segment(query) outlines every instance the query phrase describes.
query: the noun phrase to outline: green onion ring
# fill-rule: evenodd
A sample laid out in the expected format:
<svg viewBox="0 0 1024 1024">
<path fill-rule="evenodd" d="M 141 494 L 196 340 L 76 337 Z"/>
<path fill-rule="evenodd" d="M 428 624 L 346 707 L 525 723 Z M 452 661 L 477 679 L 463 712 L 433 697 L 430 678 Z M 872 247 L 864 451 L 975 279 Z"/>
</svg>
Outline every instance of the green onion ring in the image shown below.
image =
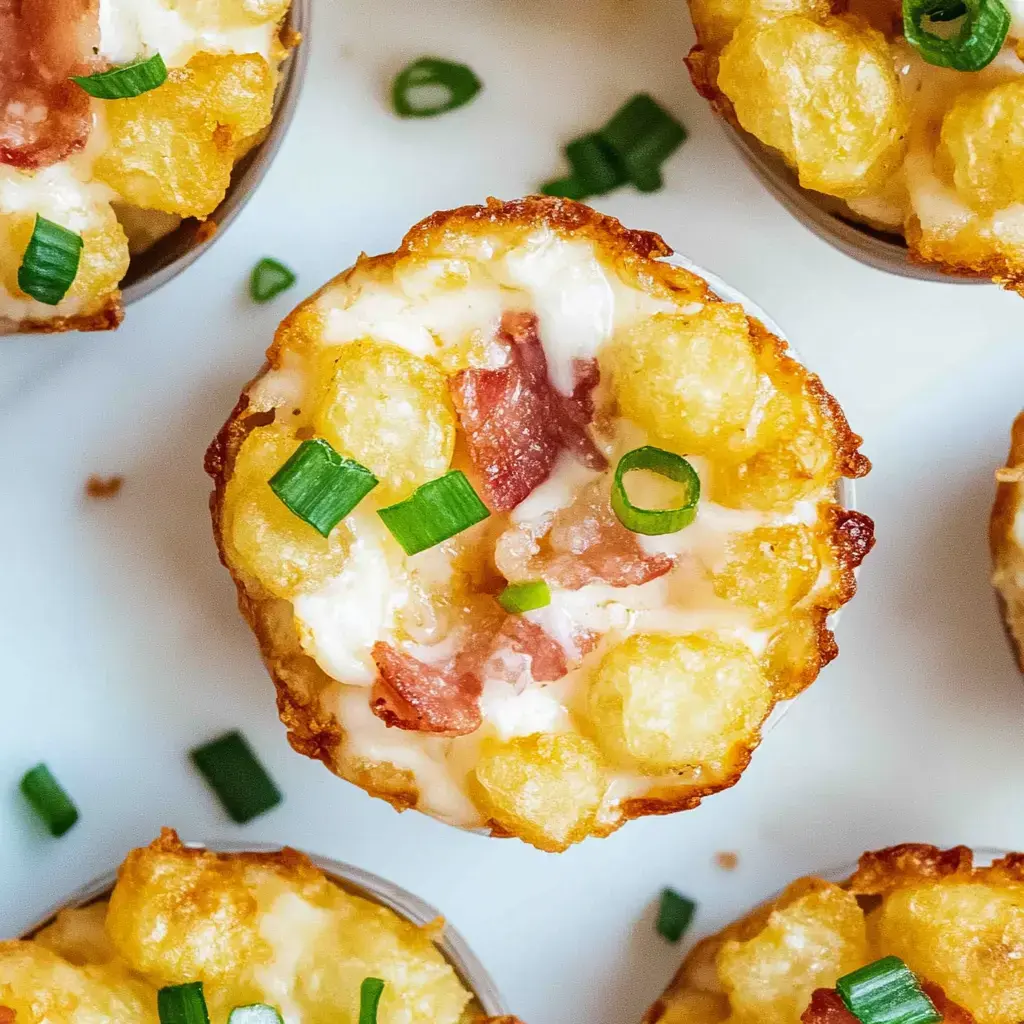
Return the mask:
<svg viewBox="0 0 1024 1024">
<path fill-rule="evenodd" d="M 656 931 L 670 943 L 678 943 L 691 924 L 696 908 L 695 902 L 672 888 L 667 887 L 662 891 L 656 923 Z"/>
<path fill-rule="evenodd" d="M 964 20 L 958 31 L 947 39 L 926 30 L 923 23 L 925 18 L 940 21 L 949 21 L 956 17 L 959 5 L 953 0 L 903 0 L 904 35 L 927 63 L 964 72 L 978 71 L 990 64 L 1000 51 L 1008 34 L 1011 22 L 1010 12 L 1000 0 L 963 0 Z"/>
<path fill-rule="evenodd" d="M 690 463 L 683 457 L 653 446 L 644 446 L 628 452 L 620 459 L 614 473 L 611 495 L 611 506 L 621 523 L 632 532 L 645 535 L 659 535 L 675 533 L 692 523 L 695 517 L 700 496 L 700 479 Z M 641 509 L 631 503 L 626 492 L 623 479 L 627 472 L 642 469 L 650 470 L 687 487 L 687 497 L 685 503 L 675 508 L 665 509 Z"/>
<path fill-rule="evenodd" d="M 162 987 L 157 994 L 157 1005 L 160 1024 L 209 1024 L 209 1017 L 202 982 L 187 983 Z"/>
<path fill-rule="evenodd" d="M 72 76 L 72 80 L 90 95 L 97 98 L 111 100 L 130 98 L 135 97 L 159 87 L 167 80 L 168 72 L 161 55 L 157 53 L 150 57 L 89 76 Z"/>
<path fill-rule="evenodd" d="M 894 956 L 887 956 L 837 979 L 836 990 L 848 1010 L 862 1024 L 935 1024 L 942 1020 L 942 1016 L 922 989 L 915 975 L 902 960 Z"/>
<path fill-rule="evenodd" d="M 235 729 L 212 741 L 190 751 L 191 760 L 210 786 L 233 821 L 243 824 L 268 811 L 282 802 L 282 794 L 243 735 Z"/>
<path fill-rule="evenodd" d="M 437 545 L 487 518 L 491 514 L 461 470 L 451 470 L 443 476 L 427 482 L 402 501 L 378 510 L 377 514 L 408 556 L 413 555 Z"/>
<path fill-rule="evenodd" d="M 78 272 L 83 244 L 82 236 L 37 214 L 32 235 L 24 253 L 18 272 L 18 287 L 25 293 L 46 305 L 57 306 L 70 288 Z"/>
<path fill-rule="evenodd" d="M 228 1017 L 227 1024 L 283 1024 L 282 1016 L 276 1008 L 267 1004 L 258 1003 L 239 1006 L 232 1009 Z"/>
<path fill-rule="evenodd" d="M 551 595 L 549 586 L 545 580 L 535 580 L 516 584 L 510 584 L 498 595 L 497 600 L 503 609 L 512 614 L 519 614 L 544 607 L 551 603 Z"/>
<path fill-rule="evenodd" d="M 458 108 L 470 102 L 482 88 L 482 83 L 473 71 L 467 65 L 432 57 L 422 57 L 408 65 L 395 77 L 392 87 L 392 106 L 399 117 L 412 118 L 432 117 Z M 447 94 L 431 102 L 416 102 L 417 90 L 428 91 L 439 90 Z"/>
<path fill-rule="evenodd" d="M 297 280 L 295 273 L 280 261 L 270 257 L 264 257 L 255 264 L 251 271 L 249 286 L 250 296 L 254 302 L 262 304 L 268 302 L 292 286 Z"/>
<path fill-rule="evenodd" d="M 43 821 L 52 836 L 59 837 L 63 835 L 78 821 L 79 813 L 73 801 L 45 763 L 40 763 L 25 773 L 20 782 L 20 789 L 25 798 Z"/>
<path fill-rule="evenodd" d="M 377 1016 L 378 1006 L 385 984 L 383 980 L 373 977 L 367 977 L 361 983 L 360 992 L 359 1024 L 377 1024 Z"/>
</svg>

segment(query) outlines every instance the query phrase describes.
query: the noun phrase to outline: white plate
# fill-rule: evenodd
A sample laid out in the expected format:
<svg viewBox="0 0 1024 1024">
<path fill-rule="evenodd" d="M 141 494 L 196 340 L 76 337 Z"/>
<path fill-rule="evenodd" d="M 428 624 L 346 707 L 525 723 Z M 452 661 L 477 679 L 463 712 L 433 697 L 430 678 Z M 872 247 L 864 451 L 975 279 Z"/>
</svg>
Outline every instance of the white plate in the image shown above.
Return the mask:
<svg viewBox="0 0 1024 1024">
<path fill-rule="evenodd" d="M 185 273 L 133 307 L 125 329 L 110 336 L 37 337 L 0 343 L 0 569 L 0 930 L 15 935 L 48 906 L 169 824 L 189 835 L 289 843 L 371 869 L 445 909 L 526 1024 L 627 1024 L 637 1021 L 678 964 L 679 954 L 652 931 L 657 892 L 666 883 L 689 892 L 702 903 L 696 929 L 709 931 L 800 873 L 891 843 L 916 839 L 1024 848 L 1020 788 L 1024 759 L 1024 689 L 1004 643 L 987 580 L 986 517 L 1011 420 L 1024 400 L 1024 301 L 997 290 L 908 282 L 849 261 L 801 227 L 745 168 L 688 82 L 681 59 L 692 41 L 685 6 L 677 0 L 316 0 L 309 72 L 292 129 L 259 190 L 218 244 Z M 666 190 L 646 197 L 624 190 L 598 204 L 633 227 L 657 229 L 677 248 L 765 306 L 843 406 L 877 468 L 858 488 L 860 507 L 877 521 L 879 538 L 839 629 L 840 656 L 764 741 L 740 784 L 689 813 L 631 823 L 616 835 L 555 856 L 457 831 L 418 815 L 399 815 L 289 749 L 274 709 L 273 692 L 211 540 L 202 454 L 289 307 L 365 251 L 391 251 L 409 225 L 434 210 L 494 195 L 512 197 L 561 172 L 559 144 L 602 123 L 623 99 L 645 88 L 682 117 L 691 137 L 666 168 Z M 235 726 L 244 730 L 287 795 L 284 805 L 243 829 L 229 823 L 187 762 L 187 749 Z M 382 101 L 392 72 L 424 52 L 467 60 L 486 83 L 474 105 L 436 120 L 399 122 Z M 46 759 L 81 804 L 82 822 L 60 842 L 40 834 L 15 789 L 22 771 Z M 265 307 L 251 307 L 244 293 L 248 270 L 264 254 L 285 260 L 301 275 L 297 289 Z M 89 473 L 125 474 L 124 492 L 110 503 L 88 503 L 80 495 Z M 712 864 L 716 850 L 739 851 L 740 868 L 727 874 Z"/>
</svg>

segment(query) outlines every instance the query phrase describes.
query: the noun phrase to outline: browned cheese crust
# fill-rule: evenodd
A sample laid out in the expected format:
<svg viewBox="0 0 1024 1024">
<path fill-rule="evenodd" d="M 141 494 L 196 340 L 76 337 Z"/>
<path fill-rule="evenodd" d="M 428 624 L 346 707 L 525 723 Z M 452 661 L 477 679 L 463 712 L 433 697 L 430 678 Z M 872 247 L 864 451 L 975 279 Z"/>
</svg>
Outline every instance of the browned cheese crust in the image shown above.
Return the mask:
<svg viewBox="0 0 1024 1024">
<path fill-rule="evenodd" d="M 68 331 L 102 331 L 116 329 L 124 320 L 124 308 L 120 291 L 115 291 L 104 299 L 99 309 L 91 313 L 56 317 L 47 320 L 27 319 L 17 322 L 0 317 L 0 336 L 7 334 L 41 334 L 60 333 Z"/>
<path fill-rule="evenodd" d="M 509 202 L 489 199 L 486 204 L 435 213 L 410 229 L 395 252 L 371 257 L 362 254 L 356 263 L 301 304 L 280 324 L 259 374 L 247 387 L 206 453 L 205 467 L 215 486 L 210 501 L 214 533 L 221 559 L 236 583 L 239 608 L 256 635 L 263 660 L 276 686 L 278 710 L 292 747 L 401 811 L 416 806 L 418 793 L 411 773 L 388 764 L 372 763 L 340 769 L 337 755 L 344 736 L 337 719 L 321 710 L 320 695 L 337 685 L 301 647 L 289 602 L 271 596 L 258 583 L 240 573 L 227 556 L 223 522 L 225 490 L 239 449 L 252 429 L 273 422 L 273 410 L 251 409 L 248 389 L 271 370 L 280 367 L 286 348 L 302 346 L 302 337 L 319 323 L 316 302 L 319 296 L 360 269 L 387 270 L 412 254 L 459 250 L 460 240 L 500 230 L 521 237 L 545 225 L 565 236 L 594 241 L 602 255 L 645 290 L 687 295 L 704 302 L 719 301 L 700 277 L 660 260 L 673 252 L 657 233 L 626 229 L 619 221 L 573 201 L 536 196 Z M 839 652 L 826 620 L 829 613 L 846 603 L 856 591 L 855 569 L 874 543 L 872 520 L 857 512 L 833 505 L 829 543 L 836 570 L 836 584 L 827 605 L 813 610 L 816 652 L 777 697 L 785 700 L 804 690 Z M 792 386 L 810 396 L 826 425 L 839 473 L 849 479 L 864 476 L 871 467 L 836 400 L 824 388 L 820 380 L 787 354 L 787 346 L 756 320 L 747 318 L 762 363 L 779 367 Z M 753 746 L 741 755 L 729 777 L 720 783 L 673 792 L 669 790 L 623 801 L 623 818 L 612 827 L 595 827 L 592 834 L 608 835 L 628 819 L 694 808 L 706 796 L 734 785 L 749 762 Z M 510 833 L 491 820 L 490 835 L 506 837 Z"/>
<path fill-rule="evenodd" d="M 996 495 L 990 519 L 989 540 L 993 571 L 993 578 L 1003 622 L 1020 668 L 1024 672 L 1024 553 L 1015 535 L 1014 524 L 1019 513 L 1024 485 L 1024 412 L 1015 419 L 1012 429 L 1010 446 L 1005 467 L 996 473 Z"/>
</svg>

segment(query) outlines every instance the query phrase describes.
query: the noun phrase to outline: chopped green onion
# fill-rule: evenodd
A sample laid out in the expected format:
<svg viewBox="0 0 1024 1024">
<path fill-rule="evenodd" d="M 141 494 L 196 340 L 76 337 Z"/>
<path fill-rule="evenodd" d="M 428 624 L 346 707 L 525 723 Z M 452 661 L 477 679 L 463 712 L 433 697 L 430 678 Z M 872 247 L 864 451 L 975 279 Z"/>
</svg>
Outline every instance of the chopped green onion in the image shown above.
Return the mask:
<svg viewBox="0 0 1024 1024">
<path fill-rule="evenodd" d="M 675 454 L 653 446 L 643 446 L 626 453 L 619 461 L 614 474 L 611 495 L 611 506 L 621 523 L 632 532 L 647 535 L 659 535 L 677 532 L 691 523 L 695 519 L 700 493 L 700 481 L 696 472 L 687 460 Z M 664 509 L 641 509 L 631 503 L 625 490 L 624 475 L 632 470 L 649 470 L 683 485 L 687 492 L 683 503 L 674 508 Z"/>
<path fill-rule="evenodd" d="M 587 199 L 587 192 L 583 185 L 571 176 L 565 178 L 552 180 L 542 185 L 539 190 L 542 194 L 557 197 L 566 198 L 578 201 Z"/>
<path fill-rule="evenodd" d="M 93 97 L 111 100 L 135 97 L 159 87 L 166 81 L 168 73 L 161 55 L 157 53 L 150 57 L 116 67 L 108 71 L 82 77 L 72 76 L 72 80 Z"/>
<path fill-rule="evenodd" d="M 305 440 L 269 481 L 270 488 L 293 513 L 326 537 L 341 520 L 345 518 L 379 482 L 373 473 L 362 465 L 337 453 L 325 439 Z"/>
<path fill-rule="evenodd" d="M 565 154 L 572 169 L 572 179 L 580 184 L 590 197 L 604 195 L 626 182 L 626 176 L 623 168 L 615 153 L 602 138 L 601 134 L 596 132 L 581 137 L 568 144 L 565 148 Z"/>
<path fill-rule="evenodd" d="M 836 989 L 847 1009 L 863 1024 L 933 1024 L 942 1020 L 942 1016 L 921 988 L 915 975 L 902 960 L 894 956 L 888 956 L 842 977 L 836 983 Z"/>
<path fill-rule="evenodd" d="M 40 763 L 25 773 L 20 782 L 21 792 L 45 824 L 47 828 L 54 837 L 61 837 L 77 822 L 79 815 L 77 808 L 69 796 L 45 764 Z"/>
<path fill-rule="evenodd" d="M 671 888 L 665 888 L 662 892 L 656 926 L 657 932 L 670 942 L 675 943 L 680 940 L 688 928 L 694 916 L 696 905 L 693 901 Z"/>
<path fill-rule="evenodd" d="M 209 1024 L 209 1017 L 201 981 L 163 987 L 158 991 L 157 1002 L 160 1024 Z"/>
<path fill-rule="evenodd" d="M 551 601 L 550 588 L 545 580 L 537 580 L 518 584 L 509 584 L 498 596 L 497 601 L 508 613 L 517 614 L 547 606 Z"/>
<path fill-rule="evenodd" d="M 251 270 L 249 289 L 252 300 L 258 303 L 266 303 L 292 286 L 296 281 L 296 274 L 286 266 L 277 260 L 269 257 L 263 257 Z"/>
<path fill-rule="evenodd" d="M 482 84 L 473 71 L 466 65 L 432 57 L 422 57 L 410 64 L 397 75 L 392 85 L 392 102 L 395 112 L 402 117 L 431 117 L 453 110 L 470 102 L 482 88 Z"/>
<path fill-rule="evenodd" d="M 903 0 L 904 35 L 927 63 L 964 72 L 978 71 L 990 64 L 1001 50 L 1009 31 L 1011 16 L 1005 4 L 998 0 L 963 0 L 962 4 L 952 0 Z M 963 6 L 963 22 L 957 31 L 945 37 L 929 31 L 925 24 L 925 19 L 935 22 L 948 22 L 961 15 L 956 12 Z"/>
<path fill-rule="evenodd" d="M 642 93 L 634 96 L 619 109 L 599 133 L 603 140 L 621 163 L 625 177 L 642 191 L 652 191 L 661 186 L 659 167 L 687 138 L 686 128 L 648 95 Z"/>
<path fill-rule="evenodd" d="M 377 1024 L 377 1009 L 386 982 L 378 978 L 368 977 L 361 982 L 360 994 L 359 1024 Z"/>
<path fill-rule="evenodd" d="M 41 302 L 55 306 L 63 299 L 77 275 L 83 244 L 81 236 L 37 214 L 32 235 L 24 254 L 18 273 L 18 286 L 22 291 Z"/>
<path fill-rule="evenodd" d="M 276 1008 L 267 1004 L 258 1003 L 236 1007 L 230 1012 L 227 1024 L 283 1024 L 282 1016 Z"/>
<path fill-rule="evenodd" d="M 490 513 L 462 471 L 452 470 L 443 476 L 422 485 L 410 496 L 402 501 L 379 510 L 378 514 L 392 534 L 409 556 L 432 547 L 487 518 Z"/>
<path fill-rule="evenodd" d="M 190 757 L 219 799 L 232 820 L 238 823 L 245 823 L 273 808 L 283 800 L 281 793 L 260 762 L 244 737 L 236 729 L 192 751 Z"/>
</svg>

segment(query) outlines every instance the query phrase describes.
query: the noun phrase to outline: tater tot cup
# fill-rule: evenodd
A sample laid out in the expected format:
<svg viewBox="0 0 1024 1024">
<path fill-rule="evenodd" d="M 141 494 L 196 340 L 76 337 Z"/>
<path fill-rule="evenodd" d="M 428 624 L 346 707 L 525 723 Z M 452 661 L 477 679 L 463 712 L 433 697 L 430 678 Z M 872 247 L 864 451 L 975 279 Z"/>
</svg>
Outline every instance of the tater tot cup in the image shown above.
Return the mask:
<svg viewBox="0 0 1024 1024">
<path fill-rule="evenodd" d="M 838 979 L 884 957 L 897 956 L 913 971 L 927 996 L 949 1024 L 1013 1024 L 1024 1014 L 1024 962 L 1018 953 L 1024 932 L 1024 854 L 960 846 L 945 851 L 926 844 L 905 844 L 864 854 L 857 865 L 802 878 L 743 917 L 693 946 L 662 996 L 647 1011 L 641 1024 L 717 1024 L 737 1017 L 780 1024 L 801 1020 L 806 1024 L 842 1024 L 856 1019 L 839 1003 L 834 989 Z"/>
<path fill-rule="evenodd" d="M 1024 194 L 1024 176 L 1013 128 L 1024 112 L 1024 64 L 1019 57 L 1018 22 L 991 64 L 976 72 L 955 71 L 928 64 L 904 38 L 899 5 L 817 0 L 689 0 L 698 41 L 686 59 L 694 85 L 719 114 L 740 154 L 773 195 L 812 232 L 853 258 L 883 271 L 922 280 L 962 283 L 997 282 L 1015 291 L 1024 288 L 1024 254 L 1019 213 Z"/>
<path fill-rule="evenodd" d="M 185 850 L 203 850 L 248 858 L 257 870 L 263 865 L 287 874 L 295 871 L 297 861 L 307 860 L 342 890 L 393 912 L 404 921 L 429 932 L 431 943 L 454 971 L 460 983 L 472 995 L 457 1024 L 522 1024 L 514 1018 L 505 1016 L 508 1012 L 494 981 L 457 930 L 445 921 L 441 912 L 417 896 L 381 877 L 357 867 L 314 854 L 301 853 L 268 844 L 215 842 L 211 844 L 184 843 Z M 93 880 L 65 898 L 22 934 L 21 939 L 31 939 L 54 923 L 61 911 L 88 907 L 109 899 L 123 866 Z M 166 831 L 143 855 L 154 849 L 174 856 L 180 848 L 176 836 Z M 2 999 L 3 970 L 0 966 L 0 1003 Z M 211 910 L 217 901 L 207 896 Z M 3 960 L 3 945 L 0 941 L 0 965 Z M 71 926 L 66 933 L 73 937 L 76 930 Z M 295 920 L 302 924 L 301 914 Z"/>
<path fill-rule="evenodd" d="M 258 377 L 248 387 L 207 454 L 215 537 L 277 689 L 278 707 L 293 747 L 399 809 L 416 808 L 452 824 L 557 852 L 589 835 L 606 836 L 631 818 L 686 809 L 739 779 L 774 709 L 806 688 L 837 652 L 828 621 L 855 591 L 854 570 L 873 543 L 871 520 L 847 507 L 839 484 L 870 468 L 837 403 L 770 330 L 737 302 L 723 301 L 699 274 L 669 262 L 665 242 L 568 200 L 533 198 L 437 213 L 412 229 L 396 253 L 361 260 L 286 317 Z M 326 444 L 380 481 L 336 526 L 318 533 L 267 485 L 287 460 L 324 452 Z M 454 483 L 475 490 L 472 516 L 412 555 L 407 540 L 439 515 L 424 498 Z"/>
</svg>

